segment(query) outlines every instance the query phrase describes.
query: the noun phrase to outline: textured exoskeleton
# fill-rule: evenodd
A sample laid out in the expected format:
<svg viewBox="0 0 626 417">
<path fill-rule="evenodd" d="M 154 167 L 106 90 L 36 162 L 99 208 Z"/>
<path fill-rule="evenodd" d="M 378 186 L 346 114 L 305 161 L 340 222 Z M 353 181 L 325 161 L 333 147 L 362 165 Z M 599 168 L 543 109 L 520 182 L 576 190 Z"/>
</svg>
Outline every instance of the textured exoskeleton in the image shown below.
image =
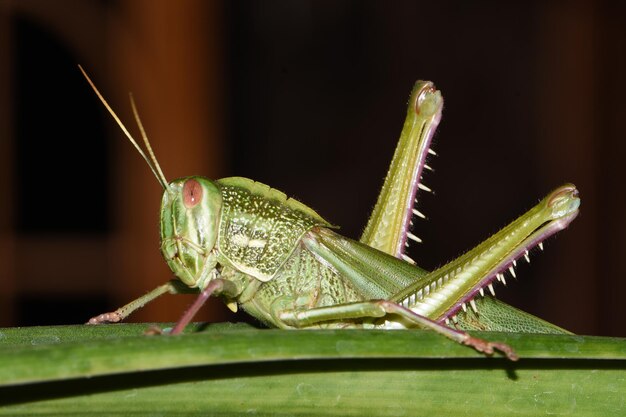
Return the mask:
<svg viewBox="0 0 626 417">
<path fill-rule="evenodd" d="M 505 282 L 505 270 L 513 274 L 516 261 L 552 234 L 566 227 L 577 216 L 579 203 L 576 187 L 569 184 L 559 187 L 528 212 L 470 251 L 433 272 L 422 271 L 405 253 L 409 240 L 420 241 L 410 230 L 413 216 L 424 217 L 414 208 L 418 190 L 429 191 L 421 182 L 422 169 L 430 169 L 426 162 L 432 136 L 441 116 L 443 99 L 432 83 L 418 81 L 411 94 L 407 116 L 395 154 L 377 203 L 360 242 L 341 236 L 333 226 L 307 206 L 266 185 L 241 177 L 213 180 L 196 176 L 166 182 L 144 134 L 144 141 L 151 157 L 147 158 L 135 141 L 127 134 L 149 165 L 164 189 L 160 224 L 162 253 L 177 279 L 161 286 L 114 312 L 94 317 L 89 323 L 116 322 L 165 292 L 175 293 L 184 288 L 198 291 L 201 295 L 172 330 L 173 334 L 181 332 L 209 296 L 218 294 L 234 310 L 239 306 L 267 325 L 282 328 L 397 328 L 426 327 L 488 354 L 498 349 L 514 360 L 516 355 L 510 346 L 473 337 L 463 330 L 529 331 L 549 333 L 565 331 L 485 295 L 485 288 L 494 293 L 493 282 Z M 96 90 L 115 118 L 119 120 Z"/>
</svg>

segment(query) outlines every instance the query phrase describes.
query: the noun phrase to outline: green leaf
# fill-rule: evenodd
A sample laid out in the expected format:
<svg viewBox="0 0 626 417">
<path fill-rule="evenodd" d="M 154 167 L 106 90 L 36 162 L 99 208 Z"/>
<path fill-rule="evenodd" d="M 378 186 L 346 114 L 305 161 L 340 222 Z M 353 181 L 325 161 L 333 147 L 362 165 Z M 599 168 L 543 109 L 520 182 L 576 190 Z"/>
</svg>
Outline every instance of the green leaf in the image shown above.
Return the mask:
<svg viewBox="0 0 626 417">
<path fill-rule="evenodd" d="M 0 329 L 0 415 L 82 415 L 86 414 L 121 415 L 302 415 L 425 415 L 429 416 L 450 415 L 626 415 L 626 343 L 625 339 L 581 336 L 498 333 L 481 333 L 481 337 L 506 342 L 515 348 L 522 359 L 514 363 L 499 357 L 486 357 L 431 332 L 414 330 L 382 331 L 353 330 L 307 331 L 261 330 L 242 325 L 196 325 L 180 336 L 145 336 L 146 323 L 100 326 L 67 326 Z"/>
</svg>

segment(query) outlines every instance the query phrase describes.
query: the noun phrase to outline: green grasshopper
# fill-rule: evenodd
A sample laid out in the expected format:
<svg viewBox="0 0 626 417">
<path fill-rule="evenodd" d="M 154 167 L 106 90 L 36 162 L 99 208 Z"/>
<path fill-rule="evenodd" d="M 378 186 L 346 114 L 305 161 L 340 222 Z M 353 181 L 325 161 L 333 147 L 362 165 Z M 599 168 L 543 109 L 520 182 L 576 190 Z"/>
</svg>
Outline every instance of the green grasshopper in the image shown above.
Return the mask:
<svg viewBox="0 0 626 417">
<path fill-rule="evenodd" d="M 91 86 L 128 138 L 145 160 L 164 190 L 160 218 L 161 252 L 176 278 L 113 312 L 102 314 L 89 320 L 89 324 L 119 322 L 149 302 L 166 293 L 199 292 L 198 298 L 169 333 L 179 334 L 211 295 L 220 296 L 234 312 L 238 306 L 267 325 L 285 329 L 322 328 L 371 328 L 375 329 L 426 328 L 487 354 L 499 350 L 512 360 L 518 359 L 514 350 L 506 344 L 488 341 L 469 335 L 465 330 L 558 333 L 564 330 L 485 295 L 485 287 L 494 295 L 494 282 L 506 283 L 504 272 L 513 274 L 517 259 L 524 257 L 528 260 L 529 251 L 551 235 L 565 228 L 577 215 L 580 202 L 576 188 L 571 183 L 559 187 L 533 208 L 472 250 L 431 273 L 421 269 L 405 253 L 409 241 L 421 241 L 410 232 L 413 216 L 424 217 L 415 207 L 418 190 L 430 191 L 421 181 L 422 169 L 431 169 L 426 163 L 432 137 L 441 117 L 443 98 L 431 82 L 417 81 L 410 96 L 407 115 L 394 156 L 376 205 L 360 240 L 356 241 L 339 235 L 336 228 L 307 206 L 268 186 L 246 178 L 234 177 L 216 180 L 195 176 L 167 181 L 152 150 L 131 96 L 131 103 L 149 158 L 144 152 L 82 69 Z"/>
</svg>

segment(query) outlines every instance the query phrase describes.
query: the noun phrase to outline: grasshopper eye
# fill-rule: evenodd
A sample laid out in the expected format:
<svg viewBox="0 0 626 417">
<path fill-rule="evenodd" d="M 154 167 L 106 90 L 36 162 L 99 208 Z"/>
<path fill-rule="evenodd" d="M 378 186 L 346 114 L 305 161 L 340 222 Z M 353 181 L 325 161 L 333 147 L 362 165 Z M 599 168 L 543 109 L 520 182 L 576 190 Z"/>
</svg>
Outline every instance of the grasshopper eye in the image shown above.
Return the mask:
<svg viewBox="0 0 626 417">
<path fill-rule="evenodd" d="M 186 208 L 192 208 L 198 204 L 202 198 L 203 191 L 202 187 L 199 182 L 193 179 L 191 179 L 186 181 L 183 187 L 183 202 Z"/>
</svg>

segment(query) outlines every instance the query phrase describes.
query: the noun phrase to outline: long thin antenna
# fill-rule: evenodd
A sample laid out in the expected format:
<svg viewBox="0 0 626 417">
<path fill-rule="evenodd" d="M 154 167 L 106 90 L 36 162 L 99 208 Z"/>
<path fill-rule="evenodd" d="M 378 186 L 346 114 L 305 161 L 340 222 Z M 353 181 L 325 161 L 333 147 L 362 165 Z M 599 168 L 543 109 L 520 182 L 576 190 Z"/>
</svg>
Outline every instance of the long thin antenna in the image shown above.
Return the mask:
<svg viewBox="0 0 626 417">
<path fill-rule="evenodd" d="M 162 184 L 166 184 L 165 188 L 168 188 L 167 181 L 156 158 L 142 123 L 139 116 L 134 99 L 134 97 L 132 93 L 129 94 L 132 110 L 133 112 L 146 148 L 152 161 L 154 166 L 158 172 Z"/>
<path fill-rule="evenodd" d="M 150 146 L 138 116 L 134 103 L 131 95 L 131 103 L 145 143 L 152 158 L 150 160 L 129 132 L 105 99 L 82 67 L 83 66 L 78 65 L 80 70 L 98 97 L 120 127 L 126 136 L 146 162 L 158 181 L 162 186 L 164 190 L 169 190 L 169 185 L 158 164 Z M 152 165 L 151 160 L 155 163 L 158 170 Z"/>
</svg>

